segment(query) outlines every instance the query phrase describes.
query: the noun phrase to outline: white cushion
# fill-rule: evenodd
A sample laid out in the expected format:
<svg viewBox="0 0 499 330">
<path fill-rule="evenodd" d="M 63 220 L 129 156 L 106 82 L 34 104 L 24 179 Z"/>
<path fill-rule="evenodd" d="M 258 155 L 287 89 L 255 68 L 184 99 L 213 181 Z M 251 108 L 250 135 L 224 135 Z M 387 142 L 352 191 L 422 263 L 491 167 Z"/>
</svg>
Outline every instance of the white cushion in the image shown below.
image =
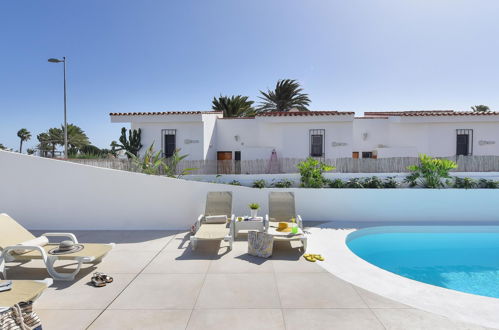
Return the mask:
<svg viewBox="0 0 499 330">
<path fill-rule="evenodd" d="M 42 247 L 48 244 L 49 242 L 48 238 L 44 236 L 40 236 L 31 240 L 26 241 L 16 245 L 27 246 L 38 246 Z M 21 250 L 14 250 L 15 253 L 20 254 L 25 253 L 31 251 L 29 250 L 25 250 L 19 249 Z"/>
<path fill-rule="evenodd" d="M 216 215 L 212 216 L 206 216 L 205 219 L 205 223 L 214 224 L 221 224 L 226 223 L 227 219 L 227 216 L 225 215 Z"/>
</svg>

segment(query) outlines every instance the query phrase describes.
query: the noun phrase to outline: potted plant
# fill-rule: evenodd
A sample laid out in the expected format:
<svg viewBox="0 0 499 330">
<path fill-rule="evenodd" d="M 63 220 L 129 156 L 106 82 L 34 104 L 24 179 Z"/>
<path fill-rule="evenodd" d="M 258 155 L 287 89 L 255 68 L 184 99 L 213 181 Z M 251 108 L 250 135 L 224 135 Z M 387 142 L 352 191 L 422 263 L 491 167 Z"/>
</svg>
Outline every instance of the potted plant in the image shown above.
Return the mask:
<svg viewBox="0 0 499 330">
<path fill-rule="evenodd" d="M 252 218 L 256 218 L 257 217 L 257 213 L 259 208 L 260 207 L 258 203 L 252 203 L 248 205 L 251 211 L 251 216 Z"/>
</svg>

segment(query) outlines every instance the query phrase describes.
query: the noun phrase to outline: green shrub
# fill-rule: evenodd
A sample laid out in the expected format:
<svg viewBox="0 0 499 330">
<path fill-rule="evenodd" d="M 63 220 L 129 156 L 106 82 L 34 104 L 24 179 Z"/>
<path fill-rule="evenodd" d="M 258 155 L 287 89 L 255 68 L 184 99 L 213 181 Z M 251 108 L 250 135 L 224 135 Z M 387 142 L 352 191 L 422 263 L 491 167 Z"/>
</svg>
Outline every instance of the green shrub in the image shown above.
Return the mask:
<svg viewBox="0 0 499 330">
<path fill-rule="evenodd" d="M 369 177 L 361 179 L 361 183 L 363 187 L 363 188 L 378 189 L 383 188 L 384 186 L 383 181 L 377 177 L 375 176 L 371 177 Z"/>
<path fill-rule="evenodd" d="M 343 180 L 339 179 L 336 179 L 332 180 L 327 180 L 327 184 L 329 187 L 330 188 L 344 188 L 345 186 L 345 182 Z"/>
<path fill-rule="evenodd" d="M 482 178 L 482 179 L 479 180 L 478 185 L 479 188 L 488 189 L 495 189 L 499 188 L 499 183 L 498 181 L 490 180 Z"/>
<path fill-rule="evenodd" d="M 386 177 L 383 183 L 383 188 L 396 188 L 400 185 L 399 184 L 396 180 L 395 177 Z"/>
<path fill-rule="evenodd" d="M 248 206 L 250 209 L 255 210 L 259 209 L 260 207 L 258 203 L 250 203 Z"/>
<path fill-rule="evenodd" d="M 301 177 L 301 187 L 310 188 L 321 188 L 325 186 L 326 180 L 323 176 L 323 172 L 332 171 L 336 167 L 330 166 L 311 157 L 309 157 L 304 161 L 300 162 L 297 166 L 299 170 Z"/>
<path fill-rule="evenodd" d="M 470 178 L 465 177 L 465 178 L 456 177 L 452 178 L 454 179 L 453 188 L 469 189 L 476 188 L 478 185 L 478 183 L 474 180 Z"/>
<path fill-rule="evenodd" d="M 360 179 L 358 178 L 352 178 L 345 182 L 345 188 L 364 188 L 364 187 Z"/>
<path fill-rule="evenodd" d="M 424 154 L 420 154 L 419 157 L 420 161 L 420 165 L 413 165 L 407 167 L 412 173 L 406 177 L 405 181 L 412 187 L 419 185 L 420 186 L 433 189 L 446 187 L 443 179 L 450 179 L 449 171 L 452 169 L 457 168 L 457 164 L 455 162 L 445 159 L 439 159 L 433 158 Z"/>
<path fill-rule="evenodd" d="M 240 182 L 236 180 L 233 180 L 231 181 L 227 184 L 232 185 L 241 186 L 241 183 Z"/>
<path fill-rule="evenodd" d="M 266 183 L 264 179 L 261 179 L 253 181 L 252 187 L 255 188 L 265 188 L 266 184 Z"/>
<path fill-rule="evenodd" d="M 273 187 L 278 188 L 290 188 L 293 184 L 294 182 L 291 180 L 285 178 L 280 180 L 279 180 L 273 183 L 272 184 Z"/>
</svg>

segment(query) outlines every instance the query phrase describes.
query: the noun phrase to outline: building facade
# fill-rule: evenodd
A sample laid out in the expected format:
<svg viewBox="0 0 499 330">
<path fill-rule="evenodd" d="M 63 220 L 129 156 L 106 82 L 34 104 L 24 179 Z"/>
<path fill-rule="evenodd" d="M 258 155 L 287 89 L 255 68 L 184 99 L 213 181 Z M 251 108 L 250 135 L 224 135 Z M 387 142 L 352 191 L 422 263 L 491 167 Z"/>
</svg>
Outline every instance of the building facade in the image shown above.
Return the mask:
<svg viewBox="0 0 499 330">
<path fill-rule="evenodd" d="M 112 123 L 129 123 L 132 129 L 142 129 L 142 153 L 149 145 L 154 144 L 154 150 L 160 150 L 167 158 L 178 148 L 192 160 L 246 160 L 278 158 L 305 158 L 310 156 L 325 159 L 348 158 L 416 157 L 420 152 L 437 157 L 446 157 L 460 155 L 499 155 L 499 112 L 461 112 L 449 110 L 434 111 L 366 112 L 363 117 L 355 117 L 353 112 L 323 111 L 301 112 L 297 111 L 266 113 L 248 118 L 224 118 L 222 112 L 208 111 L 181 111 L 145 113 L 110 113 Z"/>
</svg>

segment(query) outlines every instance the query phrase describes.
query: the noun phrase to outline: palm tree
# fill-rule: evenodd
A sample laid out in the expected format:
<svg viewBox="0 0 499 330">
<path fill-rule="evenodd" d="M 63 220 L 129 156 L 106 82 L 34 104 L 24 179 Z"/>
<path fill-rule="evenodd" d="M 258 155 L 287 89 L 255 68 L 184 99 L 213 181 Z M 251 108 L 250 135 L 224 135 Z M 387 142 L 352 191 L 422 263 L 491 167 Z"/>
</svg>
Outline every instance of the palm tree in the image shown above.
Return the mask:
<svg viewBox="0 0 499 330">
<path fill-rule="evenodd" d="M 471 106 L 472 111 L 475 112 L 486 112 L 490 111 L 490 108 L 488 106 L 484 105 L 474 105 L 476 106 Z"/>
<path fill-rule="evenodd" d="M 71 148 L 75 148 L 80 149 L 91 144 L 87 136 L 83 130 L 79 127 L 73 124 L 69 124 L 67 125 L 68 131 L 67 135 L 68 137 L 68 144 Z M 64 143 L 64 138 L 62 134 L 62 141 L 61 145 L 65 144 Z M 64 133 L 64 128 L 62 125 L 61 128 L 62 133 Z"/>
<path fill-rule="evenodd" d="M 212 106 L 213 111 L 223 111 L 223 117 L 249 117 L 254 116 L 255 112 L 254 108 L 252 106 L 254 102 L 248 99 L 248 97 L 239 95 L 230 97 L 221 95 L 217 98 L 213 97 Z"/>
<path fill-rule="evenodd" d="M 287 79 L 277 81 L 274 91 L 268 90 L 267 92 L 259 91 L 263 95 L 259 97 L 261 100 L 258 110 L 262 112 L 287 112 L 294 108 L 298 109 L 300 111 L 309 111 L 308 107 L 310 100 L 308 94 L 302 93 L 302 89 L 296 80 Z"/>
<path fill-rule="evenodd" d="M 17 133 L 17 135 L 20 139 L 20 147 L 19 152 L 22 153 L 22 148 L 23 142 L 27 141 L 31 139 L 31 133 L 25 128 L 21 128 Z"/>
<path fill-rule="evenodd" d="M 41 151 L 42 155 L 46 155 L 50 151 L 53 158 L 55 155 L 55 150 L 58 145 L 64 145 L 64 137 L 63 130 L 56 128 L 50 128 L 47 132 L 38 134 L 37 137 L 38 141 L 40 142 L 37 148 Z"/>
</svg>

